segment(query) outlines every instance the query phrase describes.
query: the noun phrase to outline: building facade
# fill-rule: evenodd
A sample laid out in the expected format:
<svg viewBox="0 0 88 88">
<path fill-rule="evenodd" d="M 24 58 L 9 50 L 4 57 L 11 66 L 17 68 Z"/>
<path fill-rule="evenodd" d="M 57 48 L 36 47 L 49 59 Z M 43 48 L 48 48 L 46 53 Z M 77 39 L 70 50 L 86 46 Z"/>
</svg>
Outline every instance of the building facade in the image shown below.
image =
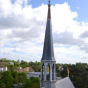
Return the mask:
<svg viewBox="0 0 88 88">
<path fill-rule="evenodd" d="M 7 71 L 7 66 L 0 66 L 0 72 Z"/>
</svg>

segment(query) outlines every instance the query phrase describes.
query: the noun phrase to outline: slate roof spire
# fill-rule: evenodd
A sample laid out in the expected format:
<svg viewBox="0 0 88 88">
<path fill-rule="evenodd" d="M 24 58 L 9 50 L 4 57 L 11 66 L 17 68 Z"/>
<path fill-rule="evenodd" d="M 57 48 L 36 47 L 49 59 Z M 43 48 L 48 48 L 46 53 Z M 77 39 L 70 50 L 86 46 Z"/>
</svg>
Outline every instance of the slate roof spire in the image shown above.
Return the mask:
<svg viewBox="0 0 88 88">
<path fill-rule="evenodd" d="M 50 0 L 49 0 L 48 9 L 48 14 L 47 19 L 46 30 L 44 44 L 43 52 L 42 59 L 40 60 L 47 61 L 55 61 L 54 55 L 53 44 L 52 31 L 51 19 L 51 15 L 50 8 L 51 7 L 50 4 Z"/>
</svg>

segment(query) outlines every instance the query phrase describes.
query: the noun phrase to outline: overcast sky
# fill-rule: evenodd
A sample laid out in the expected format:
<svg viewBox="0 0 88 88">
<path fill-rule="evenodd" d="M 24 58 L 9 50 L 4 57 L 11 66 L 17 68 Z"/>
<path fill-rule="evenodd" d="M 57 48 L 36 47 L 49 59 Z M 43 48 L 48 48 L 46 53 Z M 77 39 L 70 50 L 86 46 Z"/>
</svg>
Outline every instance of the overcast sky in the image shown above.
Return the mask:
<svg viewBox="0 0 88 88">
<path fill-rule="evenodd" d="M 0 58 L 6 58 L 12 60 L 18 60 L 31 61 L 40 61 L 42 56 L 43 50 L 44 38 L 46 26 L 47 14 L 48 6 L 47 8 L 48 0 L 0 0 Z M 77 62 L 88 63 L 88 0 L 51 0 L 51 6 L 52 26 L 53 36 L 54 48 L 54 52 L 57 63 L 75 63 Z"/>
</svg>

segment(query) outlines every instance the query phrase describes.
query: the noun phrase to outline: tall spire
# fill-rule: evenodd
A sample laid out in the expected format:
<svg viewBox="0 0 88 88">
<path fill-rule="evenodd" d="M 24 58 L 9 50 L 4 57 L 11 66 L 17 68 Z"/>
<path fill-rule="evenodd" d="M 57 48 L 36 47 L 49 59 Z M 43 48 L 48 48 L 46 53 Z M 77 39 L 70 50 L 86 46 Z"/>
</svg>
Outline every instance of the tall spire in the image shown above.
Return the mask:
<svg viewBox="0 0 88 88">
<path fill-rule="evenodd" d="M 51 19 L 50 7 L 51 5 L 50 4 L 50 0 L 47 2 L 49 2 L 48 7 L 48 15 L 47 19 Z"/>
<path fill-rule="evenodd" d="M 45 37 L 44 44 L 43 53 L 41 61 L 41 86 L 43 87 L 44 86 L 46 88 L 51 88 L 51 84 L 53 84 L 50 82 L 56 80 L 55 65 L 56 62 L 54 56 L 53 44 L 52 31 L 51 19 L 50 8 L 50 0 L 49 0 L 48 9 L 48 13 L 46 27 Z M 47 78 L 47 75 L 47 64 L 49 67 L 49 74 Z M 50 83 L 47 83 L 47 85 L 46 85 L 46 81 Z M 44 70 L 44 75 L 43 72 L 43 68 Z M 55 88 L 54 86 L 53 88 Z"/>
<path fill-rule="evenodd" d="M 45 39 L 44 44 L 43 55 L 41 60 L 55 61 L 54 55 L 53 44 L 52 31 L 51 19 L 50 6 L 50 0 L 49 0 L 48 9 L 48 14 L 46 28 Z"/>
</svg>

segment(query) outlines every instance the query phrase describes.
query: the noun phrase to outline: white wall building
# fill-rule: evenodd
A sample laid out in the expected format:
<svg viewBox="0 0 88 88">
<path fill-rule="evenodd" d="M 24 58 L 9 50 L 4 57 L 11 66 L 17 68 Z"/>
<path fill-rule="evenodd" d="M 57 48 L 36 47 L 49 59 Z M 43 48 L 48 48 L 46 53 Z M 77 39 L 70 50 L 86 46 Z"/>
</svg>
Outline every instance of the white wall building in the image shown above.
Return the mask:
<svg viewBox="0 0 88 88">
<path fill-rule="evenodd" d="M 0 72 L 7 71 L 7 66 L 0 66 Z"/>
</svg>

